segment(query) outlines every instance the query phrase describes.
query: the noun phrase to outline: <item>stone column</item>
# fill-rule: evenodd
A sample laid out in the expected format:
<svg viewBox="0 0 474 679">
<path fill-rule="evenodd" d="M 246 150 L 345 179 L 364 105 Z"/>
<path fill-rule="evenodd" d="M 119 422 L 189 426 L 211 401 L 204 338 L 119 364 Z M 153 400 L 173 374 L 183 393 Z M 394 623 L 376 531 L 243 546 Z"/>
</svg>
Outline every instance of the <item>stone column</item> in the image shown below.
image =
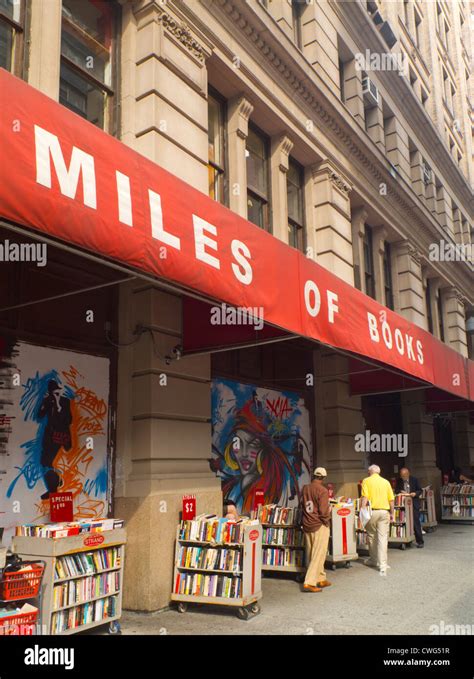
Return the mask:
<svg viewBox="0 0 474 679">
<path fill-rule="evenodd" d="M 351 211 L 351 222 L 352 244 L 353 255 L 354 275 L 354 285 L 360 290 L 365 293 L 365 265 L 364 246 L 363 246 L 365 231 L 365 225 L 368 215 L 367 211 L 363 207 L 359 207 Z"/>
<path fill-rule="evenodd" d="M 293 142 L 285 135 L 271 138 L 271 172 L 272 218 L 272 231 L 273 235 L 288 244 L 288 215 L 287 192 L 287 175 L 289 164 L 289 154 L 293 146 Z"/>
<path fill-rule="evenodd" d="M 337 25 L 335 21 L 336 16 L 329 2 L 318 2 L 308 2 L 306 7 L 302 8 L 302 21 L 303 53 L 316 72 L 333 91 L 339 91 L 339 62 Z"/>
<path fill-rule="evenodd" d="M 358 496 L 358 482 L 367 475 L 366 457 L 355 449 L 355 436 L 364 432 L 364 424 L 361 409 L 361 397 L 351 396 L 349 390 L 348 359 L 334 351 L 321 347 L 313 352 L 313 361 L 315 377 L 315 402 L 317 427 L 316 436 L 317 465 L 326 467 L 329 481 L 335 484 L 335 495 Z"/>
<path fill-rule="evenodd" d="M 400 121 L 394 116 L 385 119 L 385 142 L 386 154 L 389 160 L 404 179 L 409 183 L 410 181 L 410 169 L 409 148 L 408 135 Z"/>
<path fill-rule="evenodd" d="M 27 80 L 28 84 L 38 89 L 53 99 L 57 101 L 59 97 L 61 51 L 62 2 L 58 0 L 50 0 L 46 2 L 30 2 L 30 33 L 27 37 L 29 48 L 29 66 Z"/>
<path fill-rule="evenodd" d="M 310 224 L 314 231 L 314 241 L 316 249 L 316 261 L 350 284 L 354 285 L 349 193 L 352 187 L 345 177 L 328 159 L 312 167 L 312 184 L 310 194 Z"/>
<path fill-rule="evenodd" d="M 347 107 L 358 124 L 365 130 L 365 115 L 362 88 L 362 71 L 357 68 L 355 59 L 348 61 L 344 63 L 344 91 L 345 97 L 344 102 Z"/>
<path fill-rule="evenodd" d="M 450 235 L 454 235 L 452 216 L 452 204 L 451 199 L 444 186 L 440 185 L 437 189 L 437 210 L 438 220 L 441 226 L 448 231 Z"/>
<path fill-rule="evenodd" d="M 135 135 L 134 148 L 152 160 L 207 194 L 208 190 L 207 87 L 206 59 L 211 55 L 210 45 L 196 39 L 191 30 L 176 17 L 151 0 L 143 0 L 133 7 L 136 25 L 136 72 L 128 86 L 135 87 Z M 132 15 L 126 13 L 130 22 Z"/>
<path fill-rule="evenodd" d="M 385 143 L 384 122 L 382 105 L 382 101 L 380 97 L 379 104 L 369 109 L 365 110 L 365 122 L 367 131 L 372 140 L 376 143 L 377 147 L 385 154 Z"/>
<path fill-rule="evenodd" d="M 418 196 L 423 200 L 425 199 L 425 184 L 423 175 L 422 162 L 422 157 L 421 153 L 417 149 L 410 154 L 411 172 L 411 181 L 413 189 Z"/>
<path fill-rule="evenodd" d="M 394 284 L 394 310 L 403 315 L 410 321 L 415 323 L 422 328 L 426 328 L 426 318 L 422 270 L 420 253 L 407 241 L 399 241 L 392 244 Z"/>
<path fill-rule="evenodd" d="M 240 95 L 228 101 L 228 126 L 227 130 L 228 140 L 229 184 L 229 208 L 246 219 L 247 216 L 247 181 L 246 158 L 246 141 L 248 134 L 248 121 L 254 107 L 244 96 Z"/>
<path fill-rule="evenodd" d="M 293 21 L 291 1 L 286 0 L 271 0 L 267 6 L 268 11 L 280 27 L 290 39 L 293 39 Z"/>
<path fill-rule="evenodd" d="M 465 357 L 468 357 L 466 327 L 466 320 L 464 300 L 462 296 L 456 288 L 452 287 L 442 288 L 442 295 L 443 307 L 445 318 L 445 342 Z"/>
</svg>

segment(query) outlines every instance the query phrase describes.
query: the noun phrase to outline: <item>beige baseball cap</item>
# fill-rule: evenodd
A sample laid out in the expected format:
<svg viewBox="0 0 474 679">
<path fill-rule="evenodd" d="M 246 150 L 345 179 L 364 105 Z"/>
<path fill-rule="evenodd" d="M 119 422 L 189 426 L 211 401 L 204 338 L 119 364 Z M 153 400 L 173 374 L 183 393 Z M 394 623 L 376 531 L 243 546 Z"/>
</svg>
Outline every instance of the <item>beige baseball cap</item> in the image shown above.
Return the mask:
<svg viewBox="0 0 474 679">
<path fill-rule="evenodd" d="M 325 468 L 321 467 L 317 467 L 314 471 L 314 476 L 316 476 L 327 477 L 327 472 Z"/>
</svg>

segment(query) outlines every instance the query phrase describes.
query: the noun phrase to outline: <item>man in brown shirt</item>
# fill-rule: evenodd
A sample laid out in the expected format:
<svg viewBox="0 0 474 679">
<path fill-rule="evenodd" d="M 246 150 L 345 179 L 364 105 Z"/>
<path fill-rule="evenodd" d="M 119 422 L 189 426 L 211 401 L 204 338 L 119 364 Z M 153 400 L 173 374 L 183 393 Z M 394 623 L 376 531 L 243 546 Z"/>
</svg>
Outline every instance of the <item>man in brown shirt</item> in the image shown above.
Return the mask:
<svg viewBox="0 0 474 679">
<path fill-rule="evenodd" d="M 330 532 L 329 526 L 330 514 L 329 493 L 323 482 L 327 475 L 326 470 L 322 467 L 317 467 L 314 472 L 314 478 L 311 483 L 303 487 L 302 526 L 305 538 L 307 570 L 303 590 L 309 592 L 321 592 L 323 587 L 327 587 L 331 584 L 326 578 L 324 564 L 326 559 Z"/>
</svg>

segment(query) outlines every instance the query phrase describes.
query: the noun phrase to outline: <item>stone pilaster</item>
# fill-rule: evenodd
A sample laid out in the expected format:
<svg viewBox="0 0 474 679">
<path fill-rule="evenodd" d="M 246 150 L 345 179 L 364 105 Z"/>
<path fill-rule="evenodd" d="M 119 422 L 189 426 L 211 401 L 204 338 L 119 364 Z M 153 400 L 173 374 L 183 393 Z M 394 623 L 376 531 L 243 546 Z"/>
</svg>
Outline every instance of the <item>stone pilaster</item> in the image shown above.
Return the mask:
<svg viewBox="0 0 474 679">
<path fill-rule="evenodd" d="M 347 107 L 358 124 L 365 129 L 365 116 L 362 89 L 362 72 L 357 66 L 355 59 L 348 61 L 344 63 L 344 102 Z"/>
<path fill-rule="evenodd" d="M 464 301 L 458 290 L 453 287 L 442 288 L 443 309 L 445 317 L 445 342 L 454 349 L 467 358 L 468 353 L 467 349 L 466 320 Z"/>
<path fill-rule="evenodd" d="M 399 241 L 392 244 L 394 297 L 394 310 L 401 314 L 410 321 L 415 323 L 422 328 L 426 327 L 424 292 L 420 253 L 407 241 Z"/>
<path fill-rule="evenodd" d="M 272 201 L 272 231 L 273 235 L 288 244 L 288 214 L 287 191 L 287 175 L 289 164 L 289 155 L 293 146 L 293 142 L 285 135 L 280 135 L 271 139 L 271 179 Z"/>
<path fill-rule="evenodd" d="M 50 1 L 48 2 L 34 2 L 30 4 L 30 32 L 28 36 L 29 50 L 29 65 L 27 83 L 36 88 L 57 101 L 59 96 L 61 49 L 62 4 L 58 1 Z"/>
<path fill-rule="evenodd" d="M 228 150 L 229 172 L 229 208 L 244 218 L 247 218 L 247 191 L 246 148 L 246 141 L 248 134 L 248 122 L 254 106 L 242 94 L 228 101 Z"/>
<path fill-rule="evenodd" d="M 365 225 L 368 215 L 367 211 L 363 207 L 359 207 L 351 211 L 351 222 L 352 244 L 353 254 L 354 276 L 354 285 L 360 290 L 365 293 L 365 260 L 363 243 L 365 232 Z"/>
<path fill-rule="evenodd" d="M 410 167 L 409 148 L 408 135 L 400 120 L 395 116 L 391 116 L 385 120 L 385 143 L 386 155 L 395 168 L 406 181 L 410 183 Z"/>
</svg>

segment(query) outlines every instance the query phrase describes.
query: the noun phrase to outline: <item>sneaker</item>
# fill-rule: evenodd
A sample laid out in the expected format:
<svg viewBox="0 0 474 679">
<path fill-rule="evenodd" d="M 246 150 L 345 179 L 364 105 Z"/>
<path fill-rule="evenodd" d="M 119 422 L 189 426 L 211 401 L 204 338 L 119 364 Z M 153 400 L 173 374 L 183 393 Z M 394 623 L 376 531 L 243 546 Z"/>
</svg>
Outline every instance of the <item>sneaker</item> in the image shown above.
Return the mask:
<svg viewBox="0 0 474 679">
<path fill-rule="evenodd" d="M 303 591 L 306 592 L 321 592 L 322 590 L 321 588 L 316 586 L 308 585 L 305 584 L 303 587 Z"/>
</svg>

